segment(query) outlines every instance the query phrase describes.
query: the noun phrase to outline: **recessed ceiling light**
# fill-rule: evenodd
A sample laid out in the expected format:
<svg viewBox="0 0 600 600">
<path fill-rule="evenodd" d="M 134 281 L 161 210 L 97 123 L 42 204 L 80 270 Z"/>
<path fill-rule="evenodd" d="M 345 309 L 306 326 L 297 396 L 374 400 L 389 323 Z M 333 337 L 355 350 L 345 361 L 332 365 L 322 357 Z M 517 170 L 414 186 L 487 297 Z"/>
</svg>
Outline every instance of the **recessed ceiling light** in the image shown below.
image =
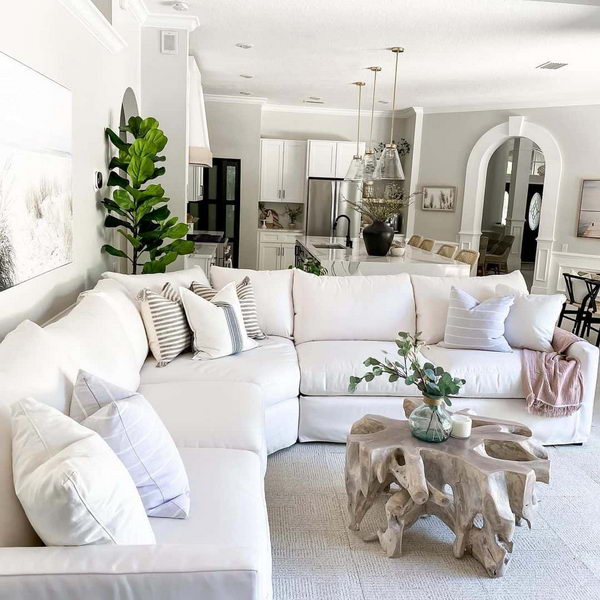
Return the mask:
<svg viewBox="0 0 600 600">
<path fill-rule="evenodd" d="M 250 96 L 252 95 L 251 92 L 245 91 L 240 91 L 239 94 L 245 96 Z"/>
<path fill-rule="evenodd" d="M 315 104 L 324 104 L 324 101 L 320 100 L 304 99 L 306 100 L 303 100 L 304 103 Z"/>
<path fill-rule="evenodd" d="M 241 43 L 236 43 L 235 46 L 242 49 L 250 49 L 254 46 L 253 45 L 248 43 L 244 43 L 240 42 Z"/>
<path fill-rule="evenodd" d="M 536 69 L 556 70 L 561 68 L 567 66 L 568 63 L 555 62 L 551 61 L 547 61 L 537 66 L 536 65 Z"/>
<path fill-rule="evenodd" d="M 253 79 L 254 77 L 254 75 L 246 74 L 240 74 L 240 77 L 246 79 Z"/>
<path fill-rule="evenodd" d="M 321 100 L 321 97 L 311 96 L 309 98 L 310 100 L 317 101 Z"/>
<path fill-rule="evenodd" d="M 383 100 L 378 100 L 378 103 L 383 104 L 389 104 L 389 101 Z"/>
<path fill-rule="evenodd" d="M 184 12 L 189 10 L 189 6 L 188 2 L 182 1 L 173 2 L 172 7 L 175 10 L 180 12 Z"/>
</svg>

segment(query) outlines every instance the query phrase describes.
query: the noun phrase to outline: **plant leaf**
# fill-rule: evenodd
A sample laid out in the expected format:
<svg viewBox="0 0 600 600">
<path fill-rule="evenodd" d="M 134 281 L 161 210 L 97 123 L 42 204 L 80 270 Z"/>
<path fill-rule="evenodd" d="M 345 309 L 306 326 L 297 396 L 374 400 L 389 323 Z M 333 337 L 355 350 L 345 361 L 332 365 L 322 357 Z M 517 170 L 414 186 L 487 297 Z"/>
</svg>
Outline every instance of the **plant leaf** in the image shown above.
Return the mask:
<svg viewBox="0 0 600 600">
<path fill-rule="evenodd" d="M 158 150 L 156 145 L 151 141 L 145 138 L 140 138 L 135 140 L 135 141 L 130 148 L 129 151 L 132 157 L 135 156 L 143 157 L 145 156 L 152 157 L 156 154 Z"/>
<path fill-rule="evenodd" d="M 168 139 L 160 129 L 155 128 L 149 131 L 144 137 L 144 139 L 150 142 L 155 146 L 157 150 L 154 154 L 163 150 L 167 143 Z M 164 157 L 160 157 L 161 160 L 164 160 Z"/>
<path fill-rule="evenodd" d="M 107 183 L 107 187 L 113 187 L 117 186 L 126 189 L 129 185 L 129 180 L 119 175 L 115 171 L 111 171 Z"/>
<path fill-rule="evenodd" d="M 115 146 L 120 150 L 127 151 L 130 145 L 119 137 L 118 134 L 113 131 L 109 128 L 105 128 L 105 133 L 108 138 L 114 146 Z"/>
<path fill-rule="evenodd" d="M 124 252 L 118 249 L 117 249 L 110 245 L 107 244 L 102 246 L 101 251 L 105 252 L 113 256 L 124 258 L 128 258 L 128 255 Z"/>
<path fill-rule="evenodd" d="M 154 129 L 158 128 L 159 123 L 157 119 L 153 117 L 148 117 L 148 118 L 141 120 L 139 127 L 138 134 L 141 138 L 147 135 L 147 133 Z"/>
<path fill-rule="evenodd" d="M 132 225 L 128 222 L 121 219 L 115 217 L 109 214 L 105 218 L 104 222 L 104 226 L 110 228 L 120 227 L 124 227 L 130 230 L 133 229 Z"/>
<path fill-rule="evenodd" d="M 118 189 L 113 192 L 113 199 L 116 204 L 123 210 L 127 211 L 135 209 L 135 204 L 133 200 L 128 193 L 128 192 L 122 189 Z"/>
<path fill-rule="evenodd" d="M 129 241 L 134 248 L 138 249 L 142 246 L 142 242 L 138 239 L 133 236 L 122 229 L 118 229 L 117 231 L 124 237 Z"/>
<path fill-rule="evenodd" d="M 135 155 L 131 157 L 131 161 L 128 167 L 127 172 L 131 178 L 133 186 L 137 188 L 152 176 L 154 170 L 154 164 L 151 159 L 146 156 L 142 157 Z"/>
<path fill-rule="evenodd" d="M 171 227 L 165 232 L 165 237 L 171 239 L 178 239 L 186 236 L 189 231 L 189 226 L 185 223 L 179 223 Z"/>
</svg>

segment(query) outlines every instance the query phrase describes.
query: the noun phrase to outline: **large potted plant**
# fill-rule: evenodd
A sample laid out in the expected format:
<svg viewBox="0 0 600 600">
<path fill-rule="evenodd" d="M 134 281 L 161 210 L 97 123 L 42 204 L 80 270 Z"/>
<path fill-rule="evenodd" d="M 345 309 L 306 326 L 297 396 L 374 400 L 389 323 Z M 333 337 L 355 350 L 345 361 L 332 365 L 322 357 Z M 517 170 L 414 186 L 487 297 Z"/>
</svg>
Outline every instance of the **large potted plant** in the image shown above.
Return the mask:
<svg viewBox="0 0 600 600">
<path fill-rule="evenodd" d="M 110 172 L 107 185 L 115 188 L 111 198 L 103 198 L 102 203 L 108 212 L 103 225 L 109 228 L 116 228 L 118 233 L 126 239 L 131 247 L 129 253 L 107 244 L 102 246 L 102 251 L 114 256 L 127 259 L 131 264 L 132 273 L 136 274 L 141 266 L 143 274 L 165 272 L 167 266 L 176 260 L 178 256 L 193 253 L 194 243 L 185 239 L 188 232 L 188 225 L 173 217 L 167 205 L 169 199 L 161 185 L 154 183 L 146 185 L 148 181 L 155 179 L 165 173 L 165 167 L 156 165 L 166 159 L 160 154 L 167 144 L 167 138 L 159 128 L 159 122 L 154 118 L 132 117 L 120 131 L 133 137 L 133 142 L 126 141 L 108 127 L 105 131 L 106 136 L 119 152 L 109 163 Z"/>
<path fill-rule="evenodd" d="M 370 371 L 359 377 L 354 376 L 350 377 L 348 389 L 352 394 L 362 381 L 370 382 L 376 377 L 387 375 L 391 384 L 403 378 L 405 385 L 415 385 L 423 396 L 423 404 L 412 412 L 409 418 L 409 425 L 412 433 L 416 438 L 430 442 L 441 442 L 447 440 L 450 435 L 452 427 L 451 417 L 445 407 L 451 405 L 450 396 L 457 394 L 466 381 L 454 377 L 449 373 L 429 362 L 421 362 L 420 349 L 425 345 L 409 333 L 400 332 L 396 341 L 400 360 L 391 360 L 387 355 L 383 361 L 370 357 L 363 362 L 366 367 L 370 367 Z"/>
</svg>

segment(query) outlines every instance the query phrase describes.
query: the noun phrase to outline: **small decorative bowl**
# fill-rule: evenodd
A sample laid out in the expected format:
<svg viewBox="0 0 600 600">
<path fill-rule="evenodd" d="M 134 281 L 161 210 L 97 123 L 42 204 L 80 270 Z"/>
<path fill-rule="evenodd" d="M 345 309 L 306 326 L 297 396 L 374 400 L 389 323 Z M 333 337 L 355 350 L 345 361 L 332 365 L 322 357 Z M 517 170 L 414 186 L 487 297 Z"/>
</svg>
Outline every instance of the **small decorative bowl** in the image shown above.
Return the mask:
<svg viewBox="0 0 600 600">
<path fill-rule="evenodd" d="M 391 255 L 395 257 L 400 257 L 404 256 L 405 252 L 405 248 L 403 247 L 392 247 L 391 250 Z"/>
</svg>

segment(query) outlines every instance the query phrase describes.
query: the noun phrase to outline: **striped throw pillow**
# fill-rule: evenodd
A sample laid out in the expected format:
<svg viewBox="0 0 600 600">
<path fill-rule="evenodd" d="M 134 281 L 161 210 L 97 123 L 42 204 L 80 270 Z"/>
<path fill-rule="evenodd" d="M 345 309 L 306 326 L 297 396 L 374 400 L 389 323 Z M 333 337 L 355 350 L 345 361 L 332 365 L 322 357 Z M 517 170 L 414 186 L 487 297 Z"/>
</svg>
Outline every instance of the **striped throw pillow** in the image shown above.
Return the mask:
<svg viewBox="0 0 600 600">
<path fill-rule="evenodd" d="M 450 348 L 457 348 L 503 352 L 508 352 L 512 351 L 504 336 L 506 318 L 514 301 L 513 296 L 496 297 L 480 302 L 469 294 L 452 286 L 450 294 L 449 303 L 443 346 Z"/>
<path fill-rule="evenodd" d="M 137 295 L 151 351 L 157 362 L 157 367 L 164 367 L 180 354 L 189 348 L 191 343 L 191 333 L 182 304 L 179 292 L 168 282 L 163 287 L 161 293 L 154 292 L 148 289 L 143 290 Z"/>
<path fill-rule="evenodd" d="M 237 294 L 239 300 L 244 324 L 248 337 L 255 339 L 265 339 L 266 337 L 259 325 L 256 303 L 254 292 L 250 279 L 247 275 L 236 287 Z M 198 282 L 192 282 L 190 289 L 199 296 L 209 301 L 213 299 L 217 292 L 214 288 Z"/>
<path fill-rule="evenodd" d="M 147 514 L 152 517 L 187 518 L 190 506 L 190 491 L 188 479 L 182 460 L 170 434 L 148 401 L 140 394 L 126 390 L 90 373 L 80 370 L 74 387 L 70 409 L 70 416 L 85 427 L 98 433 L 118 457 L 133 479 Z"/>
</svg>

